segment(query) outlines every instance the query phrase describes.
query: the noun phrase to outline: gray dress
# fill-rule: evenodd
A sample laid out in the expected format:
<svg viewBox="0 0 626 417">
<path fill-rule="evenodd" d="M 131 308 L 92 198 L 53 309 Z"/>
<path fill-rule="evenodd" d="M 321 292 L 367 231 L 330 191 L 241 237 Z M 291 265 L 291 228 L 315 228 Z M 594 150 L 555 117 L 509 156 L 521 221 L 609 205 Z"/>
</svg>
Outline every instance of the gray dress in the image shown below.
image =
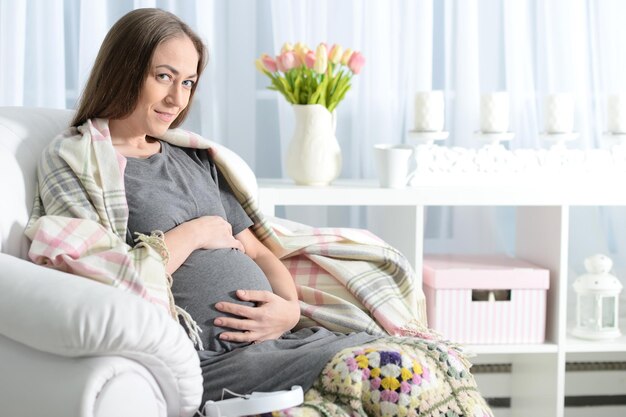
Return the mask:
<svg viewBox="0 0 626 417">
<path fill-rule="evenodd" d="M 213 326 L 213 319 L 225 315 L 214 308 L 218 301 L 228 301 L 243 304 L 235 295 L 236 289 L 263 290 L 271 291 L 271 287 L 263 272 L 249 256 L 235 249 L 195 250 L 173 275 L 172 291 L 177 305 L 185 309 L 196 321 L 203 331 L 201 335 L 206 350 L 199 352 L 204 379 L 204 400 L 221 398 L 222 387 L 241 393 L 287 389 L 294 385 L 301 385 L 305 390 L 311 386 L 326 363 L 341 349 L 374 340 L 374 336 L 362 333 L 347 335 L 333 333 L 321 328 L 305 329 L 284 335 L 280 339 L 256 344 L 225 342 L 216 337 L 223 331 L 233 331 Z M 249 227 L 252 223 L 209 157 L 207 151 L 180 148 L 161 141 L 161 152 L 146 159 L 128 158 L 125 173 L 125 185 L 129 214 L 127 242 L 131 245 L 134 232 L 149 233 L 154 230 L 167 231 L 187 221 L 201 216 L 216 215 L 223 217 L 231 224 L 234 236 Z"/>
</svg>

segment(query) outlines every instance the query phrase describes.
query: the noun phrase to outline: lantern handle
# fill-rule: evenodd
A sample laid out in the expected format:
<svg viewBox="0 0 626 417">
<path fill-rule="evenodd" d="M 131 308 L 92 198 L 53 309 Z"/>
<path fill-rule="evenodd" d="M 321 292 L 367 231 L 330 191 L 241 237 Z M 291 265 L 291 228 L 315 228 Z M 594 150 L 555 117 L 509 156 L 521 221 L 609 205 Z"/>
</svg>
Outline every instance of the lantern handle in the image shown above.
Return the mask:
<svg viewBox="0 0 626 417">
<path fill-rule="evenodd" d="M 596 254 L 585 259 L 584 262 L 585 267 L 588 273 L 597 274 L 601 274 L 608 273 L 611 269 L 613 265 L 613 261 L 607 256 L 602 254 Z"/>
</svg>

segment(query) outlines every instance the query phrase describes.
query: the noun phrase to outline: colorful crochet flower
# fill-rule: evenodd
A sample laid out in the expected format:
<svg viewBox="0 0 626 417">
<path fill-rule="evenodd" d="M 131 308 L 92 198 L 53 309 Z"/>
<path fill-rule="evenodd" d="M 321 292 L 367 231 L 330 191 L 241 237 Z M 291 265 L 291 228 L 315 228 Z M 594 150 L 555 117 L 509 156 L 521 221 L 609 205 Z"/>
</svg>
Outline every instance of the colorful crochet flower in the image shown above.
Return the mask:
<svg viewBox="0 0 626 417">
<path fill-rule="evenodd" d="M 325 369 L 321 381 L 315 387 L 328 398 L 332 397 L 335 404 L 346 412 L 345 416 L 368 415 L 387 417 L 425 416 L 430 417 L 457 417 L 461 415 L 469 417 L 483 417 L 482 414 L 490 415 L 488 407 L 475 389 L 473 379 L 465 367 L 466 363 L 455 349 L 445 344 L 420 341 L 404 343 L 404 339 L 398 339 L 397 343 L 372 344 L 366 348 L 346 349 L 335 356 Z M 329 417 L 339 417 L 330 413 Z"/>
</svg>

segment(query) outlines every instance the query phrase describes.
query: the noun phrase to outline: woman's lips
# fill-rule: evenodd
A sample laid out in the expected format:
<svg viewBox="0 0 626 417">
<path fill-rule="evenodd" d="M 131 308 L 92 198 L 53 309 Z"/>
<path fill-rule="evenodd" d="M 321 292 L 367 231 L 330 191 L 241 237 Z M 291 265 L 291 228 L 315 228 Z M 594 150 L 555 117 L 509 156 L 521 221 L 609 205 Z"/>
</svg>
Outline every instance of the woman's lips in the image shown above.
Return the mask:
<svg viewBox="0 0 626 417">
<path fill-rule="evenodd" d="M 157 114 L 158 118 L 164 122 L 169 123 L 173 121 L 176 115 L 171 113 L 167 113 L 163 112 L 155 111 Z"/>
</svg>

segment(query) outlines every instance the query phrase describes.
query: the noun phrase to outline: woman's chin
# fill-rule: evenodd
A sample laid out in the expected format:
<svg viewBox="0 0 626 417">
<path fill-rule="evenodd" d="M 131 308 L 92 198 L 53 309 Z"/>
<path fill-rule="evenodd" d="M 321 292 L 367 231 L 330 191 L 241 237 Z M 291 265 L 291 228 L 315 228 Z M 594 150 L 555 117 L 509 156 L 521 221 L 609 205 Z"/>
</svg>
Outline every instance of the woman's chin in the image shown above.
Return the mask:
<svg viewBox="0 0 626 417">
<path fill-rule="evenodd" d="M 161 124 L 157 126 L 153 126 L 150 133 L 150 136 L 156 137 L 160 137 L 164 135 L 170 127 L 171 123 L 161 123 Z"/>
</svg>

